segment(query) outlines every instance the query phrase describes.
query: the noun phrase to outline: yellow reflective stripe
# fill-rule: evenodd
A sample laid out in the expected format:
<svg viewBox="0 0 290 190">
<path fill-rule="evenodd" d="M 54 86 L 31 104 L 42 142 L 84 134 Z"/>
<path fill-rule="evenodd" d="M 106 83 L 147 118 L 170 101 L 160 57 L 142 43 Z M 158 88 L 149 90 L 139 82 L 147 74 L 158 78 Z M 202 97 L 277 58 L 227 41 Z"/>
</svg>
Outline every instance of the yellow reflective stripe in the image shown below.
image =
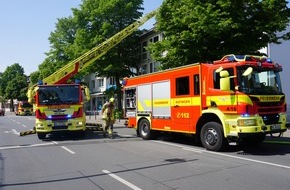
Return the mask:
<svg viewBox="0 0 290 190">
<path fill-rule="evenodd" d="M 222 96 L 209 96 L 206 98 L 206 102 L 207 106 L 210 106 L 211 104 L 211 102 L 215 102 L 219 105 L 223 106 L 224 105 L 237 105 L 238 101 L 240 103 L 250 104 L 248 105 L 253 105 L 253 103 L 249 96 L 245 95 L 224 95 Z"/>
<path fill-rule="evenodd" d="M 239 104 L 240 103 L 244 103 L 249 105 L 253 105 L 253 103 L 249 96 L 247 95 L 238 95 Z"/>
<path fill-rule="evenodd" d="M 140 101 L 141 100 L 138 100 L 138 104 L 137 105 L 138 111 L 144 111 L 144 109 Z"/>
<path fill-rule="evenodd" d="M 170 99 L 155 99 L 157 100 L 153 100 L 153 107 L 169 107 L 170 105 Z"/>
<path fill-rule="evenodd" d="M 153 105 L 153 107 L 166 107 L 178 105 L 179 106 L 200 106 L 201 104 L 201 97 L 190 97 L 188 98 L 184 98 L 162 99 L 158 99 L 152 100 L 152 105 L 150 100 L 143 100 L 142 103 L 139 99 L 138 102 L 138 111 L 145 111 L 143 106 L 150 107 Z"/>
</svg>

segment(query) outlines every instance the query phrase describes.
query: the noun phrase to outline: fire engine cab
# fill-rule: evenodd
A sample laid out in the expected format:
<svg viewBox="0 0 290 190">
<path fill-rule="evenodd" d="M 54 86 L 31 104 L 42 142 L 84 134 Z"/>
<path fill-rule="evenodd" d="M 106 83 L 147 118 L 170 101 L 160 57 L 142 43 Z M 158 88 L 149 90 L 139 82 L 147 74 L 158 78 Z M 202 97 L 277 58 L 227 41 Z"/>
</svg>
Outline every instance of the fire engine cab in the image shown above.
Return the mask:
<svg viewBox="0 0 290 190">
<path fill-rule="evenodd" d="M 224 150 L 229 142 L 244 142 L 250 144 L 254 144 L 262 142 L 267 134 L 281 133 L 286 131 L 286 109 L 285 94 L 283 93 L 279 74 L 282 70 L 282 66 L 274 62 L 270 59 L 264 56 L 244 55 L 235 55 L 231 54 L 225 56 L 220 60 L 209 63 L 197 63 L 176 68 L 129 78 L 124 78 L 123 82 L 124 98 L 124 110 L 125 116 L 128 120 L 128 127 L 136 129 L 138 135 L 145 139 L 155 138 L 159 132 L 176 132 L 181 133 L 194 134 L 206 149 L 216 151 Z"/>
</svg>

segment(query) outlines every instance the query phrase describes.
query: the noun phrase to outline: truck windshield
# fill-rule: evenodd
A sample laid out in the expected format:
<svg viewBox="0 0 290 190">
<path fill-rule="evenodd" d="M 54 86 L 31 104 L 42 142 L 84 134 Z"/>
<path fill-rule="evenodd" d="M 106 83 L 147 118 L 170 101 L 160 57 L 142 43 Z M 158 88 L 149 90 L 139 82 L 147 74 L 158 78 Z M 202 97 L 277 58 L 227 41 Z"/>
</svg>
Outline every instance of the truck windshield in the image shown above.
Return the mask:
<svg viewBox="0 0 290 190">
<path fill-rule="evenodd" d="M 242 75 L 246 69 L 239 69 L 238 72 L 239 80 L 238 78 L 239 83 L 240 91 L 243 92 L 247 94 L 268 95 L 274 95 L 283 94 L 282 91 L 279 73 L 271 70 L 262 70 L 264 71 L 256 70 L 254 69 L 252 73 L 246 76 Z"/>
<path fill-rule="evenodd" d="M 80 99 L 79 86 L 70 85 L 68 86 L 41 86 L 38 90 L 38 101 L 39 105 L 50 105 L 69 104 L 74 104 L 79 103 Z"/>
</svg>

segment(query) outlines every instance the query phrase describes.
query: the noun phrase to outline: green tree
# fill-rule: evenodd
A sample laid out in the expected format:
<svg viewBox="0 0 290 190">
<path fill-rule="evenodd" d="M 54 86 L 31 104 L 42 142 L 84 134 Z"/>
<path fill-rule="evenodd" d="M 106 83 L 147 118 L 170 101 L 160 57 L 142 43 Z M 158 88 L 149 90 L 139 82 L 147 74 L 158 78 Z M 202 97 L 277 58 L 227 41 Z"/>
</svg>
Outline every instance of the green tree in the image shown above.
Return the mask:
<svg viewBox="0 0 290 190">
<path fill-rule="evenodd" d="M 156 18 L 157 21 L 156 30 L 164 33 L 164 40 L 150 45 L 149 49 L 154 59 L 161 62 L 163 69 L 189 64 L 195 62 L 216 60 L 227 54 L 246 54 L 255 52 L 269 43 L 279 43 L 283 40 L 289 40 L 289 33 L 279 36 L 279 32 L 284 31 L 289 23 L 290 14 L 287 5 L 287 1 L 283 0 L 210 0 L 206 1 L 202 0 L 184 0 L 180 1 L 172 0 L 165 0 L 162 5 Z"/>
<path fill-rule="evenodd" d="M 43 63 L 39 65 L 39 79 L 41 79 L 45 78 L 50 75 L 57 70 L 67 64 L 72 60 L 78 57 L 78 55 L 74 55 L 74 52 L 71 51 L 71 47 L 74 42 L 76 34 L 77 28 L 78 27 L 76 23 L 74 18 L 71 16 L 67 17 L 69 18 L 60 18 L 56 24 L 56 29 L 52 32 L 51 33 L 49 37 L 49 41 L 51 45 L 51 47 L 50 51 L 46 54 L 47 56 Z"/>
<path fill-rule="evenodd" d="M 27 77 L 24 73 L 24 69 L 17 63 L 7 67 L 5 71 L 1 74 L 0 83 L 0 93 L 3 97 L 5 100 L 9 99 L 11 104 L 10 103 L 10 107 L 14 112 L 13 99 L 24 100 L 26 99 L 26 94 L 28 85 L 27 82 Z"/>
<path fill-rule="evenodd" d="M 29 77 L 29 81 L 30 85 L 33 85 L 36 84 L 40 79 L 41 81 L 42 77 L 40 77 L 40 72 L 38 71 L 34 71 L 36 72 L 32 72 Z"/>
</svg>

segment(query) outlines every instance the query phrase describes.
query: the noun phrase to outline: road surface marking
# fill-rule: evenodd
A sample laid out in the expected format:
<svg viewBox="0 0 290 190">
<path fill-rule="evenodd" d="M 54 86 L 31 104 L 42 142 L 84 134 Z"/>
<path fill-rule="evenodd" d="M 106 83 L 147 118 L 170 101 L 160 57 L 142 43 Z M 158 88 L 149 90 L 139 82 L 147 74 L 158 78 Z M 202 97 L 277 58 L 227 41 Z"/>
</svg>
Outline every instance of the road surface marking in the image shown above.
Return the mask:
<svg viewBox="0 0 290 190">
<path fill-rule="evenodd" d="M 56 144 L 54 143 L 43 143 L 41 144 L 24 145 L 20 145 L 12 146 L 0 147 L 0 150 L 15 149 L 24 148 L 37 147 L 42 146 L 46 146 Z"/>
<path fill-rule="evenodd" d="M 26 128 L 27 128 L 27 126 L 22 124 L 23 127 Z"/>
<path fill-rule="evenodd" d="M 16 131 L 18 130 L 12 129 L 9 131 L 5 131 L 3 132 L 7 134 L 11 133 L 19 136 L 20 134 L 20 132 Z"/>
<path fill-rule="evenodd" d="M 21 133 L 14 129 L 10 130 L 12 131 L 12 133 L 19 136 L 20 134 Z"/>
<path fill-rule="evenodd" d="M 204 150 L 200 150 L 199 154 L 200 153 L 206 153 L 218 155 L 222 156 L 227 157 L 243 160 L 257 163 L 273 166 L 287 169 L 290 169 L 290 166 L 278 164 L 257 160 L 247 158 L 231 155 L 226 154 L 217 152 L 210 151 Z M 170 143 L 158 141 L 153 141 L 161 144 L 166 144 L 172 146 L 178 147 L 188 151 L 188 150 L 190 151 L 192 150 L 188 147 L 180 145 L 177 145 Z M 196 150 L 198 150 L 197 148 Z"/>
<path fill-rule="evenodd" d="M 202 153 L 202 150 L 200 150 L 193 148 L 184 147 L 181 149 L 185 150 L 199 153 Z"/>
<path fill-rule="evenodd" d="M 141 190 L 140 188 L 129 182 L 114 174 L 107 170 L 102 170 L 102 172 L 107 174 L 113 178 L 124 184 L 134 190 Z"/>
<path fill-rule="evenodd" d="M 75 152 L 64 146 L 61 146 L 62 148 L 72 154 L 77 154 Z"/>
<path fill-rule="evenodd" d="M 207 151 L 206 150 L 203 152 L 207 152 L 207 153 L 219 155 L 227 157 L 234 158 L 242 160 L 244 160 L 257 163 L 263 164 L 267 165 L 274 166 L 287 169 L 290 169 L 290 166 L 282 165 L 268 162 L 257 160 L 247 158 L 235 156 L 233 155 L 229 155 L 217 152 Z"/>
</svg>

